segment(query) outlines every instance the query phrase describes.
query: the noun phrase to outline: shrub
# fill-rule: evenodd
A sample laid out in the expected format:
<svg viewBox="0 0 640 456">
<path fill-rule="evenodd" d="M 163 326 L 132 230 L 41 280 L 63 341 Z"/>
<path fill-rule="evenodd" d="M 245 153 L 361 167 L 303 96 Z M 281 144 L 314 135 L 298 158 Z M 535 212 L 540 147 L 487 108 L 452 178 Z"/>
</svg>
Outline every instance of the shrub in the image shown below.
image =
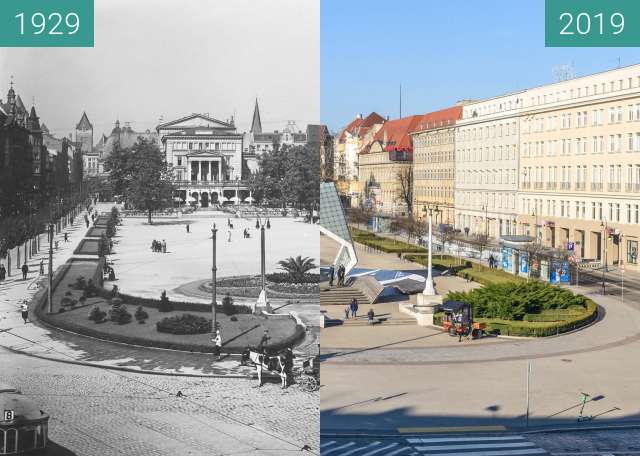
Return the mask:
<svg viewBox="0 0 640 456">
<path fill-rule="evenodd" d="M 85 279 L 83 276 L 79 276 L 81 277 L 76 278 L 76 281 L 72 288 L 74 288 L 78 290 L 83 290 L 86 288 L 87 284 Z"/>
<path fill-rule="evenodd" d="M 109 319 L 114 322 L 120 324 L 125 324 L 129 323 L 132 319 L 131 314 L 127 310 L 125 305 L 121 304 L 112 306 L 112 308 L 109 312 Z M 114 302 L 117 298 L 114 298 Z"/>
<path fill-rule="evenodd" d="M 230 317 L 230 321 L 234 321 L 234 322 L 238 321 L 237 317 L 235 315 Z"/>
<path fill-rule="evenodd" d="M 107 313 L 103 311 L 97 306 L 95 306 L 90 313 L 88 318 L 96 323 L 99 323 L 104 321 L 106 317 Z"/>
<path fill-rule="evenodd" d="M 72 292 L 71 291 L 67 291 L 66 293 L 65 291 L 65 296 L 72 296 Z"/>
<path fill-rule="evenodd" d="M 190 314 L 183 314 L 170 317 L 167 317 L 156 323 L 157 330 L 160 332 L 164 332 L 174 334 L 201 334 L 211 332 L 211 321 L 203 317 Z"/>
<path fill-rule="evenodd" d="M 61 299 L 60 304 L 63 307 L 69 307 L 73 305 L 73 301 L 70 297 L 66 296 Z"/>
<path fill-rule="evenodd" d="M 235 312 L 235 308 L 233 300 L 233 299 L 228 292 L 224 298 L 223 297 L 222 304 L 222 310 L 225 315 L 233 315 Z"/>
<path fill-rule="evenodd" d="M 160 302 L 158 306 L 158 310 L 161 312 L 169 312 L 174 311 L 173 306 L 166 295 L 166 291 L 162 291 Z"/>
<path fill-rule="evenodd" d="M 83 304 L 86 302 L 86 298 L 84 295 L 80 297 L 79 300 L 80 303 Z"/>
<path fill-rule="evenodd" d="M 148 313 L 144 310 L 142 306 L 138 306 L 134 315 L 139 324 L 143 324 L 148 318 Z"/>
<path fill-rule="evenodd" d="M 321 279 L 320 274 L 314 274 L 306 273 L 301 275 L 294 278 L 288 273 L 283 273 L 281 272 L 279 273 L 266 274 L 266 280 L 273 283 L 312 283 L 310 284 L 320 283 Z"/>
</svg>

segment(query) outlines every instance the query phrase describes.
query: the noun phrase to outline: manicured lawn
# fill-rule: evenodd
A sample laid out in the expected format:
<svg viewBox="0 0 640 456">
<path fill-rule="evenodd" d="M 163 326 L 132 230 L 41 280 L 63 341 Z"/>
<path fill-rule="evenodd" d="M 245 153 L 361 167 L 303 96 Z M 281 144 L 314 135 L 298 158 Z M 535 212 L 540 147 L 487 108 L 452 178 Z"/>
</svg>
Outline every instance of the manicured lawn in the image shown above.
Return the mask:
<svg viewBox="0 0 640 456">
<path fill-rule="evenodd" d="M 389 253 L 410 253 L 414 252 L 421 253 L 426 253 L 427 249 L 402 241 L 376 235 L 367 231 L 352 227 L 351 228 L 351 233 L 354 241 L 380 250 Z"/>
<path fill-rule="evenodd" d="M 92 255 L 98 255 L 98 251 L 100 239 L 83 239 L 78 246 L 73 252 L 77 254 Z"/>
</svg>

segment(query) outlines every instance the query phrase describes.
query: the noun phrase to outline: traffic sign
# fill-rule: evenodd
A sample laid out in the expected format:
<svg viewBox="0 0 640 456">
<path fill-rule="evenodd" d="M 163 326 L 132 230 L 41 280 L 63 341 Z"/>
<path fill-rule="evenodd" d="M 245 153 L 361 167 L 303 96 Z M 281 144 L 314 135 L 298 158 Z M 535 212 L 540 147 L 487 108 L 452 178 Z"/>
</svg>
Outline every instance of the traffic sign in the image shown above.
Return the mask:
<svg viewBox="0 0 640 456">
<path fill-rule="evenodd" d="M 14 411 L 5 409 L 3 415 L 3 420 L 6 421 L 13 421 L 14 417 Z"/>
</svg>

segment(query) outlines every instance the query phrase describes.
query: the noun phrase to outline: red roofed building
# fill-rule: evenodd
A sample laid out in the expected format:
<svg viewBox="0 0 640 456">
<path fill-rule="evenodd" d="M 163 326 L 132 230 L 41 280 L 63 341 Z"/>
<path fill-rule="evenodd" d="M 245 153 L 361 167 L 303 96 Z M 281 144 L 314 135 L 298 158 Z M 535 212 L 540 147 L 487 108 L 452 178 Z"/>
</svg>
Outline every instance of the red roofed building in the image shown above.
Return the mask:
<svg viewBox="0 0 640 456">
<path fill-rule="evenodd" d="M 382 116 L 374 112 L 364 117 L 360 114 L 344 128 L 340 134 L 336 136 L 334 147 L 334 173 L 337 190 L 343 198 L 347 202 L 353 198 L 354 202 L 358 200 L 360 186 L 358 183 L 358 156 L 369 147 L 373 140 L 374 136 L 386 121 Z"/>
<path fill-rule="evenodd" d="M 455 123 L 462 118 L 462 104 L 453 107 L 425 114 L 420 120 L 411 134 L 413 146 L 413 209 L 414 215 L 421 217 L 425 206 L 439 209 L 435 223 L 440 224 L 454 224 L 455 219 L 454 198 L 455 158 Z"/>
<path fill-rule="evenodd" d="M 407 215 L 411 210 L 412 197 L 411 196 L 413 147 L 410 134 L 418 125 L 423 116 L 416 115 L 398 119 L 387 121 L 376 132 L 371 143 L 365 148 L 359 156 L 359 174 L 361 201 L 364 205 L 383 213 L 391 215 Z"/>
</svg>

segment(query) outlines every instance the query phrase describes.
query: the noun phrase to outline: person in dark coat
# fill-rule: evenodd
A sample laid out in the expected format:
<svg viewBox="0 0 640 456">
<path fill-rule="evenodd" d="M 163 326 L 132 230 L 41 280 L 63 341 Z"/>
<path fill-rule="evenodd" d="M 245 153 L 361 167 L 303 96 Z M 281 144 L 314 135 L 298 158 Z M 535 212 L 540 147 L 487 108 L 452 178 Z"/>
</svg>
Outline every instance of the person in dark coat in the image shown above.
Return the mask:
<svg viewBox="0 0 640 456">
<path fill-rule="evenodd" d="M 25 325 L 28 321 L 28 307 L 25 301 L 21 306 L 21 315 L 24 321 L 24 323 Z"/>
<path fill-rule="evenodd" d="M 25 263 L 24 263 L 21 268 L 23 276 L 23 280 L 26 280 L 27 278 L 27 274 L 29 270 L 28 265 Z"/>
<path fill-rule="evenodd" d="M 263 352 L 264 353 L 268 352 L 267 351 L 268 343 L 270 339 L 268 329 L 265 329 L 261 339 L 257 347 L 258 350 Z"/>
<path fill-rule="evenodd" d="M 329 268 L 329 286 L 332 287 L 333 287 L 333 285 L 335 270 L 333 263 Z"/>
<path fill-rule="evenodd" d="M 39 265 L 39 275 L 44 275 L 44 261 L 42 258 Z"/>
<path fill-rule="evenodd" d="M 357 299 L 355 298 L 353 298 L 350 305 L 351 315 L 352 313 L 352 318 L 357 318 L 358 304 Z"/>
<path fill-rule="evenodd" d="M 186 225 L 186 232 L 189 233 L 190 233 L 190 226 L 188 222 Z"/>
<path fill-rule="evenodd" d="M 6 276 L 6 270 L 4 265 L 2 264 L 0 264 L 0 281 L 1 281 L 5 280 Z"/>
</svg>

